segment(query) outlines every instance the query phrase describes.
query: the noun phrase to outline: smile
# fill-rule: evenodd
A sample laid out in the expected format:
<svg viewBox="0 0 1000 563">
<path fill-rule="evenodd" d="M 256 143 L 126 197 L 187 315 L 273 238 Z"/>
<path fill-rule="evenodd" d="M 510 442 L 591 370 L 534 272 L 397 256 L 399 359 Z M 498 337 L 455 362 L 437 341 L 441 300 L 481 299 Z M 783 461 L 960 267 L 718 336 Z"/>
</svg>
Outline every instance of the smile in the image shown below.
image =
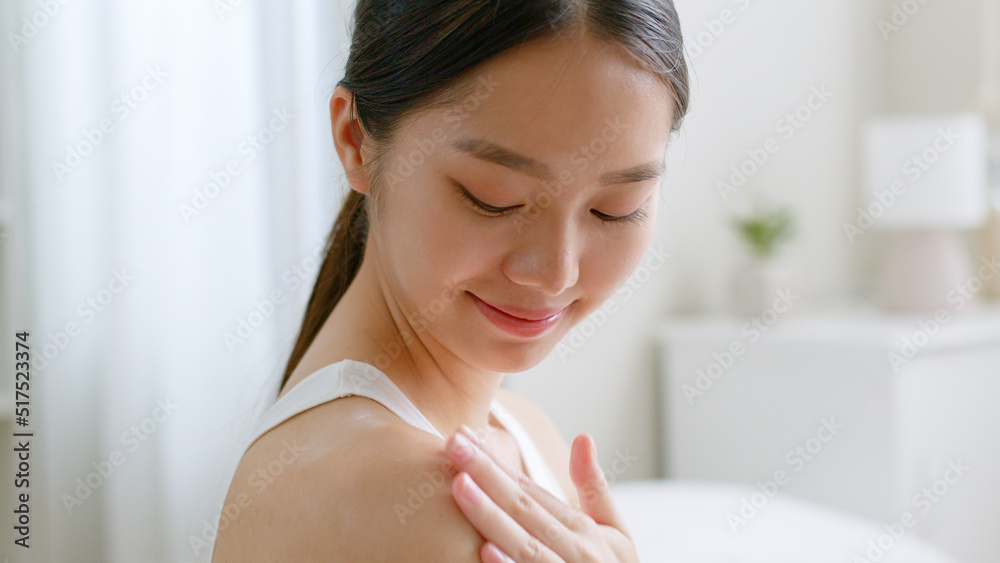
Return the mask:
<svg viewBox="0 0 1000 563">
<path fill-rule="evenodd" d="M 556 326 L 568 307 L 563 308 L 553 313 L 550 311 L 520 312 L 524 314 L 539 317 L 543 314 L 549 315 L 535 320 L 531 320 L 516 316 L 485 302 L 470 292 L 469 293 L 479 309 L 487 319 L 491 321 L 494 325 L 508 333 L 518 336 L 528 338 L 538 337 L 547 333 Z"/>
</svg>

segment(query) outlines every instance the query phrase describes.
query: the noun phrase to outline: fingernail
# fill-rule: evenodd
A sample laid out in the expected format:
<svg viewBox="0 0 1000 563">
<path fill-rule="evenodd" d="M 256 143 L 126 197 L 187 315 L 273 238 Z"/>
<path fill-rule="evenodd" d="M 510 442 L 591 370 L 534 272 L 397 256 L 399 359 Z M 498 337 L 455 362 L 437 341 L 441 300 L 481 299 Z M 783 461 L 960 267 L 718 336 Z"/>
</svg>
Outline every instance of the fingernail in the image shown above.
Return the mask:
<svg viewBox="0 0 1000 563">
<path fill-rule="evenodd" d="M 490 543 L 489 548 L 494 558 L 498 561 L 502 561 L 505 563 L 513 563 L 513 560 L 499 549 L 499 547 L 492 543 Z"/>
<path fill-rule="evenodd" d="M 452 451 L 457 459 L 462 462 L 467 462 L 473 457 L 473 446 L 467 438 L 461 433 L 455 433 L 453 441 Z"/>
<path fill-rule="evenodd" d="M 459 428 L 473 443 L 482 448 L 482 443 L 478 435 L 471 428 L 466 425 L 462 424 Z"/>
<path fill-rule="evenodd" d="M 469 502 L 477 504 L 481 497 L 481 491 L 470 476 L 466 473 L 463 478 L 462 489 L 462 493 Z"/>
</svg>

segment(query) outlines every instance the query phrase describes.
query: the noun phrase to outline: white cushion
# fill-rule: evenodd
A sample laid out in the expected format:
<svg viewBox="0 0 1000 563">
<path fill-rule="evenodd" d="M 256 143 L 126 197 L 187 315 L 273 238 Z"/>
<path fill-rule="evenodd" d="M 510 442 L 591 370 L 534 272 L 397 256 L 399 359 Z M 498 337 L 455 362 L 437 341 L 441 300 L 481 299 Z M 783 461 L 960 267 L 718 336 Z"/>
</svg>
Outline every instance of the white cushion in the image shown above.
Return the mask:
<svg viewBox="0 0 1000 563">
<path fill-rule="evenodd" d="M 877 560 L 881 563 L 958 563 L 951 556 L 915 536 L 914 529 L 899 525 L 894 529 L 900 539 L 894 539 L 885 525 L 780 492 L 769 498 L 762 493 L 753 499 L 751 495 L 761 492 L 755 487 L 736 483 L 678 480 L 644 480 L 620 482 L 612 485 L 612 492 L 635 540 L 641 562 L 699 563 L 857 563 Z M 730 514 L 739 518 L 744 499 L 761 507 L 754 512 L 744 507 L 745 525 L 730 519 Z"/>
</svg>

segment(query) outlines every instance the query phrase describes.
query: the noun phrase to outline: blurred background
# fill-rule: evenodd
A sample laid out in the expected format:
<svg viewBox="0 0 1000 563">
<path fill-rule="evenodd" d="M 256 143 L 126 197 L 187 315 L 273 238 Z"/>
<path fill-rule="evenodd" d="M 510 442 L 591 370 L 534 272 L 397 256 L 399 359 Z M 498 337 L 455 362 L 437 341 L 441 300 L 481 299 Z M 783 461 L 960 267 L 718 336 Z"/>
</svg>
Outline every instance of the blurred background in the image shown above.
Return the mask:
<svg viewBox="0 0 1000 563">
<path fill-rule="evenodd" d="M 856 516 L 892 524 L 908 509 L 918 515 L 913 532 L 962 561 L 995 561 L 1000 549 L 1000 488 L 991 476 L 1000 475 L 1000 317 L 997 153 L 1000 118 L 1000 0 L 676 0 L 691 63 L 692 110 L 668 152 L 657 229 L 650 251 L 626 286 L 531 371 L 510 375 L 504 385 L 535 400 L 553 419 L 567 440 L 591 432 L 610 482 L 670 478 L 776 484 L 784 491 Z M 347 187 L 329 135 L 328 99 L 347 59 L 353 1 L 7 1 L 0 8 L 0 294 L 3 445 L 2 552 L 11 561 L 209 561 L 205 541 L 255 418 L 271 404 L 322 257 L 323 244 Z M 30 550 L 16 546 L 16 439 L 13 432 L 30 432 Z M 15 399 L 15 341 L 20 331 L 31 332 L 30 409 L 22 425 Z"/>
</svg>

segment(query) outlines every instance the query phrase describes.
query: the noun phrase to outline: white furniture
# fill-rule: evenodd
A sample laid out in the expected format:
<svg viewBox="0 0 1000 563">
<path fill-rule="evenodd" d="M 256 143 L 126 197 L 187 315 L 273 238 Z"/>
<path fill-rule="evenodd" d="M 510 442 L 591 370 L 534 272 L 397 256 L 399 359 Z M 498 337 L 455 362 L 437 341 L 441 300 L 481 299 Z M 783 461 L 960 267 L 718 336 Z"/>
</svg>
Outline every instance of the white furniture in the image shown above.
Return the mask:
<svg viewBox="0 0 1000 563">
<path fill-rule="evenodd" d="M 736 481 L 767 489 L 776 483 L 779 490 L 892 525 L 909 513 L 915 520 L 910 530 L 943 548 L 964 563 L 995 562 L 1000 546 L 1000 416 L 1000 307 L 968 307 L 958 313 L 945 311 L 944 317 L 890 317 L 868 310 L 794 316 L 794 312 L 757 319 L 675 319 L 660 328 L 662 401 L 664 411 L 663 466 L 668 478 Z"/>
<path fill-rule="evenodd" d="M 647 563 L 700 563 L 704 562 L 747 563 L 845 563 L 876 558 L 881 563 L 958 563 L 955 559 L 939 549 L 909 534 L 890 541 L 882 537 L 888 532 L 876 522 L 856 517 L 784 494 L 778 494 L 744 527 L 733 529 L 727 521 L 729 514 L 739 509 L 741 499 L 752 496 L 757 490 L 750 486 L 728 483 L 664 480 L 642 480 L 617 483 L 612 486 L 612 493 L 634 540 L 640 561 Z M 888 548 L 877 547 L 879 541 Z"/>
</svg>

